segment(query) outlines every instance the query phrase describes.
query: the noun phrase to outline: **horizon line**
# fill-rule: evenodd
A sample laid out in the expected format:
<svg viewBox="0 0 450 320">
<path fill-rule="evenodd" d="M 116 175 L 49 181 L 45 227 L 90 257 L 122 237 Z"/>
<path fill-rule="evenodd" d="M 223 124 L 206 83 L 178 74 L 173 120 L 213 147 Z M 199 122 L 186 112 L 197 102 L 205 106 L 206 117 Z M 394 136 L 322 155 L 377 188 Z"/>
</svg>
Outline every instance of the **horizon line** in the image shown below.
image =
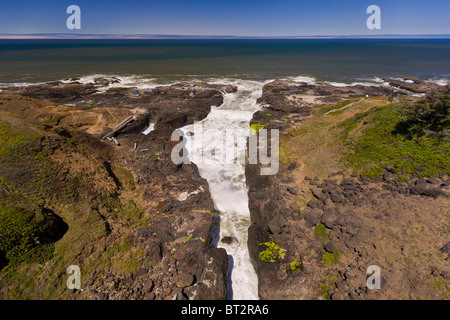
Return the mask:
<svg viewBox="0 0 450 320">
<path fill-rule="evenodd" d="M 217 40 L 226 39 L 300 39 L 370 39 L 450 39 L 450 34 L 390 34 L 368 35 L 313 35 L 291 36 L 246 36 L 224 35 L 181 35 L 159 34 L 91 34 L 59 33 L 28 33 L 24 34 L 4 33 L 0 33 L 0 39 L 70 39 L 150 39 L 160 40 L 171 39 L 184 39 L 188 40 L 213 39 Z"/>
</svg>

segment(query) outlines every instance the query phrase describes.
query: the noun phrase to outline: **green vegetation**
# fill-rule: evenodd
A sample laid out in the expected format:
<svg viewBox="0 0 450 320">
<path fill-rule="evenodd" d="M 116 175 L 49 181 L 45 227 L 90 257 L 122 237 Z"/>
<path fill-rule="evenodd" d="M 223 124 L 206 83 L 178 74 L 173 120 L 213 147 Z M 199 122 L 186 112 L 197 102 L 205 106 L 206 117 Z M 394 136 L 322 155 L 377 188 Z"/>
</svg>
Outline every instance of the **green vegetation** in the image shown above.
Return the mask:
<svg viewBox="0 0 450 320">
<path fill-rule="evenodd" d="M 330 300 L 331 299 L 331 295 L 329 293 L 330 290 L 334 290 L 335 289 L 335 285 L 333 283 L 329 284 L 328 283 L 322 284 L 321 282 L 320 287 L 321 285 L 321 291 L 322 295 L 326 300 Z"/>
<path fill-rule="evenodd" d="M 328 239 L 328 234 L 326 233 L 326 229 L 324 224 L 323 223 L 319 223 L 315 228 L 314 227 L 315 235 L 320 238 L 324 238 Z"/>
<path fill-rule="evenodd" d="M 53 243 L 41 243 L 42 238 L 45 234 L 45 224 L 42 217 L 35 212 L 28 211 L 20 208 L 10 207 L 0 207 L 0 252 L 4 252 L 9 266 L 15 267 L 22 262 L 33 262 L 42 263 L 52 258 L 54 249 Z"/>
<path fill-rule="evenodd" d="M 341 251 L 338 248 L 334 253 L 330 253 L 324 250 L 323 249 L 322 261 L 323 261 L 325 265 L 338 264 L 339 260 L 342 255 Z"/>
<path fill-rule="evenodd" d="M 256 123 L 251 124 L 250 128 L 250 132 L 252 136 L 253 135 L 257 133 L 262 129 L 268 125 L 268 123 L 262 123 L 259 121 L 253 121 Z"/>
<path fill-rule="evenodd" d="M 434 177 L 441 173 L 450 169 L 450 158 L 448 154 L 450 150 L 450 141 L 442 139 L 438 135 L 431 133 L 412 138 L 409 132 L 405 135 L 404 124 L 405 110 L 410 110 L 402 104 L 391 104 L 380 107 L 374 107 L 365 112 L 357 114 L 353 117 L 338 124 L 343 131 L 344 138 L 348 138 L 350 132 L 362 126 L 362 134 L 354 140 L 347 139 L 351 151 L 346 154 L 344 161 L 360 173 L 374 178 L 380 175 L 387 164 L 392 165 L 402 170 L 405 178 L 421 168 L 420 176 Z M 449 124 L 440 123 L 440 131 Z"/>
<path fill-rule="evenodd" d="M 141 219 L 145 211 L 145 207 L 138 205 L 135 201 L 130 199 L 127 203 L 124 203 L 119 200 L 116 201 L 118 201 L 117 205 L 122 216 L 132 223 L 138 224 L 139 226 L 142 221 Z"/>
<path fill-rule="evenodd" d="M 286 251 L 286 250 L 279 247 L 273 240 L 273 238 L 271 234 L 270 241 L 258 244 L 261 246 L 263 245 L 267 248 L 259 253 L 259 258 L 261 261 L 270 262 L 274 262 L 278 259 L 283 259 L 285 255 Z"/>
<path fill-rule="evenodd" d="M 93 102 L 95 103 L 90 104 L 83 109 L 85 111 L 89 111 L 93 109 L 97 103 L 98 102 Z"/>
<path fill-rule="evenodd" d="M 193 209 L 195 210 L 191 210 L 191 212 L 196 213 L 208 213 L 212 216 L 214 216 L 214 212 L 212 212 L 208 210 L 203 210 Z"/>
<path fill-rule="evenodd" d="M 104 252 L 98 257 L 98 261 L 94 263 L 100 267 L 108 267 L 112 271 L 118 273 L 127 273 L 131 272 L 133 273 L 137 272 L 140 266 L 140 261 L 145 258 L 145 248 L 138 245 L 133 241 L 132 236 L 125 236 L 106 248 Z"/>
<path fill-rule="evenodd" d="M 65 285 L 66 276 L 65 271 L 69 265 L 76 264 L 81 268 L 83 275 L 87 276 L 96 269 L 107 270 L 116 273 L 136 272 L 145 257 L 145 250 L 135 243 L 131 234 L 124 232 L 110 236 L 111 230 L 116 227 L 124 229 L 124 225 L 135 227 L 148 224 L 147 217 L 143 215 L 145 208 L 138 202 L 140 189 L 136 187 L 132 174 L 126 169 L 114 164 L 110 165 L 100 157 L 92 156 L 88 146 L 80 143 L 68 133 L 58 136 L 13 114 L 0 111 L 0 283 L 3 288 L 13 288 L 1 292 L 0 299 L 64 299 L 68 297 L 68 291 Z M 48 224 L 41 213 L 40 206 L 50 208 L 69 226 L 64 236 L 51 244 L 46 229 Z"/>
<path fill-rule="evenodd" d="M 416 103 L 406 107 L 404 111 L 404 120 L 397 125 L 396 131 L 403 134 L 411 139 L 415 137 L 421 137 L 427 134 L 433 133 L 442 138 L 448 138 L 448 132 L 444 131 L 450 127 L 450 116 L 449 112 L 450 108 L 450 87 L 447 88 L 441 92 L 430 94 L 424 99 L 419 101 Z"/>
<path fill-rule="evenodd" d="M 293 273 L 299 273 L 303 271 L 303 267 L 301 263 L 302 262 L 292 261 L 289 266 L 289 270 Z"/>
</svg>

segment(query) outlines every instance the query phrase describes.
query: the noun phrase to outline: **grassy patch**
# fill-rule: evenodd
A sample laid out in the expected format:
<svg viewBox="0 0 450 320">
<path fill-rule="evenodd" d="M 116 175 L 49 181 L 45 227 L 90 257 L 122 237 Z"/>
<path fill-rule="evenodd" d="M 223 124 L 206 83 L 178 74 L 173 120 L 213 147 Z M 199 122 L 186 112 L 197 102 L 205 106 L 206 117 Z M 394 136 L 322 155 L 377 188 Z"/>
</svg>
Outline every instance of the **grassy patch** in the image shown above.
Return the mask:
<svg viewBox="0 0 450 320">
<path fill-rule="evenodd" d="M 4 159 L 6 158 L 10 158 L 14 156 L 27 156 L 30 154 L 34 155 L 36 152 L 35 147 L 35 143 L 39 135 L 33 130 L 27 130 L 18 126 L 19 125 L 14 126 L 14 119 L 9 119 L 12 121 L 10 122 L 0 120 L 0 157 Z M 2 117 L 4 116 L 8 117 L 8 115 L 2 113 Z"/>
<path fill-rule="evenodd" d="M 40 240 L 45 234 L 45 227 L 43 219 L 39 214 L 19 208 L 11 207 L 0 207 L 0 251 L 4 252 L 9 265 L 14 267 L 23 262 L 33 262 L 42 263 L 52 258 L 54 249 L 53 243 L 41 243 Z"/>
<path fill-rule="evenodd" d="M 320 238 L 324 238 L 328 239 L 328 234 L 326 233 L 326 229 L 324 224 L 323 223 L 319 223 L 314 229 L 315 235 Z"/>
<path fill-rule="evenodd" d="M 282 164 L 288 165 L 297 158 L 304 164 L 304 174 L 311 176 L 326 176 L 333 172 L 344 170 L 369 176 L 373 178 L 379 176 L 387 165 L 395 166 L 402 175 L 399 179 L 407 179 L 411 174 L 421 170 L 419 176 L 435 177 L 441 173 L 450 171 L 450 160 L 448 156 L 450 149 L 449 129 L 450 125 L 448 112 L 449 106 L 449 94 L 444 92 L 428 98 L 424 101 L 405 103 L 387 103 L 384 97 L 371 97 L 349 108 L 343 108 L 356 100 L 360 102 L 360 98 L 344 100 L 332 106 L 315 108 L 311 117 L 299 126 L 290 129 L 289 134 L 280 136 L 280 160 Z M 332 110 L 343 109 L 342 111 L 325 114 Z"/>
<path fill-rule="evenodd" d="M 404 168 L 405 178 L 421 168 L 420 176 L 429 177 L 434 177 L 445 171 L 450 171 L 450 159 L 448 155 L 450 150 L 450 142 L 439 138 L 434 135 L 426 135 L 418 139 L 411 139 L 399 133 L 395 129 L 402 120 L 404 106 L 400 104 L 390 104 L 382 107 L 375 107 L 365 112 L 357 114 L 350 119 L 346 120 L 338 125 L 342 130 L 343 137 L 347 139 L 351 130 L 361 130 L 361 134 L 355 139 L 348 139 L 350 150 L 346 155 L 344 161 L 358 172 L 374 178 L 380 175 L 387 164 L 392 165 L 399 169 Z"/>
<path fill-rule="evenodd" d="M 323 261 L 325 265 L 338 264 L 339 260 L 342 255 L 341 251 L 338 248 L 334 253 L 330 253 L 324 250 L 323 249 L 322 261 Z"/>
</svg>

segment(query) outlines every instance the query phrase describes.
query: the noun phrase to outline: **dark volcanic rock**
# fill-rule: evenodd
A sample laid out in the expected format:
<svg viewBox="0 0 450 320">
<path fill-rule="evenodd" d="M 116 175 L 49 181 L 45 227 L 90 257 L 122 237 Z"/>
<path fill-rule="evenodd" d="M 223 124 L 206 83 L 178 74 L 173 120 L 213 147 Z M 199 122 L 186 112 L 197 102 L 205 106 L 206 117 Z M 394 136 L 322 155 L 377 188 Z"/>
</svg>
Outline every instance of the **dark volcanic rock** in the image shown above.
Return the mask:
<svg viewBox="0 0 450 320">
<path fill-rule="evenodd" d="M 230 236 L 225 236 L 227 237 L 223 237 L 221 240 L 221 242 L 228 244 L 230 244 L 238 240 L 234 237 Z"/>
<path fill-rule="evenodd" d="M 333 228 L 333 226 L 339 215 L 338 209 L 335 207 L 327 207 L 329 208 L 325 208 L 324 212 L 321 218 L 321 222 L 328 228 Z"/>
<path fill-rule="evenodd" d="M 228 269 L 228 258 L 225 249 L 219 248 L 213 248 L 206 251 L 200 259 L 201 267 L 202 271 L 197 278 L 199 283 L 198 285 L 189 288 L 185 290 L 190 298 L 197 300 L 226 300 Z"/>
<path fill-rule="evenodd" d="M 401 89 L 416 93 L 426 93 L 430 91 L 439 87 L 438 85 L 430 82 L 420 80 L 416 78 L 406 78 L 402 80 L 383 78 L 384 81 L 388 82 L 390 86 Z"/>
<path fill-rule="evenodd" d="M 333 240 L 330 241 L 329 241 L 325 244 L 324 248 L 327 252 L 334 253 L 338 249 L 338 245 L 337 241 Z"/>
<path fill-rule="evenodd" d="M 426 180 L 428 179 L 420 178 L 415 181 L 410 190 L 410 193 L 414 195 L 421 195 L 435 198 L 439 196 L 447 196 L 446 192 L 440 189 L 431 183 Z M 433 182 L 433 179 L 429 181 Z"/>
<path fill-rule="evenodd" d="M 307 226 L 311 227 L 316 226 L 319 222 L 323 212 L 317 209 L 313 209 L 307 212 L 306 211 L 304 218 L 307 225 Z"/>
<path fill-rule="evenodd" d="M 446 254 L 447 254 L 447 256 L 446 260 L 449 261 L 450 259 L 450 241 L 448 242 L 444 245 L 444 246 L 440 248 L 440 251 Z"/>
</svg>

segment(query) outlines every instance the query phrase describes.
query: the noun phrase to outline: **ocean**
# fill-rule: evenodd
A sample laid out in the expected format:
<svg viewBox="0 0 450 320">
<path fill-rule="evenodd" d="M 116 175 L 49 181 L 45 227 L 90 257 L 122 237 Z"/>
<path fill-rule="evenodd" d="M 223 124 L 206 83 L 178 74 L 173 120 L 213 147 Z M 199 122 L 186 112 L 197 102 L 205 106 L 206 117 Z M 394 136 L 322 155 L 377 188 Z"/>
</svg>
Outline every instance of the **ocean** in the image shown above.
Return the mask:
<svg viewBox="0 0 450 320">
<path fill-rule="evenodd" d="M 135 40 L 128 39 L 114 40 L 34 40 L 0 40 L 0 86 L 4 87 L 13 83 L 32 83 L 102 75 L 123 77 L 129 81 L 152 83 L 172 83 L 176 81 L 206 80 L 223 78 L 262 81 L 274 79 L 312 79 L 337 83 L 375 82 L 383 77 L 416 77 L 423 80 L 446 81 L 450 80 L 450 39 L 423 39 L 393 40 L 372 39 L 256 40 Z"/>
</svg>

